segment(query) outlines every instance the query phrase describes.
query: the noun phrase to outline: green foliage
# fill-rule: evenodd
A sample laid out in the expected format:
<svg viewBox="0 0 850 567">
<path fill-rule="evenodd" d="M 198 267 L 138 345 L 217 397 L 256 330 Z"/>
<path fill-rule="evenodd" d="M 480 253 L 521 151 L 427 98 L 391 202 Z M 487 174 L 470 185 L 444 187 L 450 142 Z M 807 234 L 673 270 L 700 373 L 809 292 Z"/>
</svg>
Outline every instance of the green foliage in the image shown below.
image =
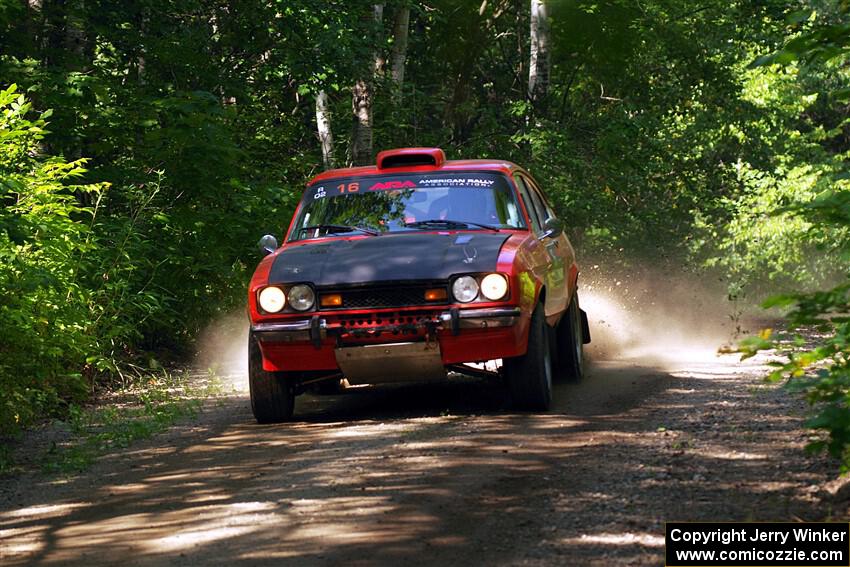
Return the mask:
<svg viewBox="0 0 850 567">
<path fill-rule="evenodd" d="M 760 336 L 747 339 L 740 346 L 744 356 L 751 356 L 760 350 L 779 348 L 788 358 L 787 362 L 775 364 L 778 368 L 769 377 L 775 381 L 786 379 L 793 390 L 803 392 L 815 411 L 806 426 L 825 433 L 824 437 L 811 442 L 808 447 L 812 451 L 825 450 L 842 461 L 842 472 L 850 472 L 850 315 L 850 283 L 843 283 L 827 291 L 777 296 L 764 303 L 764 307 L 793 307 L 787 316 L 792 329 L 809 331 L 805 334 L 816 336 L 814 344 L 805 342 L 803 334 L 799 334 L 790 341 L 776 341 L 766 332 Z"/>
<path fill-rule="evenodd" d="M 313 59 L 282 39 L 300 29 L 318 31 L 324 28 L 306 1 L 303 5 L 210 4 L 188 0 L 170 4 L 59 3 L 49 0 L 29 10 L 21 4 L 0 8 L 0 76 L 21 86 L 4 93 L 0 165 L 0 290 L 0 330 L 8 339 L 0 343 L 0 433 L 12 431 L 44 415 L 66 411 L 67 404 L 85 399 L 97 383 L 107 383 L 130 361 L 147 358 L 147 350 L 172 358 L 187 353 L 197 332 L 218 315 L 243 306 L 245 285 L 256 260 L 254 245 L 259 234 L 282 231 L 316 158 L 305 141 L 313 136 L 291 112 L 300 84 L 290 80 L 291 88 L 278 88 L 291 72 L 301 80 L 314 71 L 308 65 Z M 29 106 L 55 109 L 38 118 Z"/>
<path fill-rule="evenodd" d="M 798 61 L 804 61 L 808 63 L 827 63 L 845 58 L 850 52 L 850 22 L 846 21 L 848 10 L 848 4 L 845 0 L 840 2 L 826 2 L 820 14 L 817 9 L 807 8 L 790 13 L 786 19 L 794 31 L 799 31 L 779 50 L 755 59 L 751 65 L 753 67 L 778 64 L 783 65 Z M 819 19 L 813 28 L 805 29 L 807 23 L 818 20 Z"/>
<path fill-rule="evenodd" d="M 157 102 L 169 115 L 168 124 L 151 133 L 148 139 L 166 165 L 178 173 L 170 180 L 162 170 L 152 172 L 132 185 L 110 188 L 108 183 L 74 183 L 87 174 L 85 158 L 72 162 L 40 154 L 46 143 L 48 111 L 33 119 L 31 105 L 14 85 L 0 94 L 0 185 L 6 206 L 0 212 L 0 286 L 5 291 L 0 302 L 0 330 L 6 338 L 0 349 L 0 432 L 11 432 L 38 417 L 59 410 L 65 402 L 86 399 L 99 373 L 116 372 L 135 346 L 175 345 L 196 332 L 211 316 L 238 303 L 247 275 L 246 260 L 254 253 L 250 244 L 258 231 L 249 222 L 235 223 L 226 232 L 219 229 L 232 218 L 257 219 L 288 205 L 285 195 L 278 195 L 270 188 L 257 191 L 226 175 L 228 163 L 234 169 L 239 153 L 222 124 L 220 108 L 205 95 L 193 94 Z M 218 167 L 204 165 L 209 157 Z"/>
<path fill-rule="evenodd" d="M 749 164 L 738 164 L 738 177 L 742 190 L 734 197 L 721 199 L 719 203 L 731 218 L 721 228 L 712 223 L 716 218 L 698 216 L 695 225 L 703 239 L 699 244 L 713 248 L 715 255 L 706 261 L 706 265 L 722 267 L 732 282 L 730 293 L 745 292 L 762 295 L 778 288 L 792 289 L 796 286 L 810 287 L 824 281 L 832 281 L 841 276 L 841 251 L 850 243 L 848 230 L 841 226 L 826 227 L 797 212 L 820 205 L 834 183 L 829 173 L 837 164 L 780 164 L 771 176 Z"/>
<path fill-rule="evenodd" d="M 47 472 L 68 474 L 82 471 L 92 464 L 96 458 L 109 451 L 127 447 L 138 441 L 147 439 L 181 421 L 195 418 L 201 409 L 204 400 L 224 394 L 221 383 L 214 376 L 203 385 L 193 385 L 194 380 L 187 375 L 164 372 L 158 375 L 141 375 L 138 379 L 115 392 L 122 401 L 120 405 L 113 404 L 91 407 L 73 405 L 69 407 L 64 422 L 60 423 L 69 432 L 69 439 L 61 444 L 51 446 L 41 460 L 41 469 Z"/>
<path fill-rule="evenodd" d="M 806 152 L 796 169 L 818 179 L 808 184 L 811 189 L 779 195 L 783 198 L 763 211 L 790 226 L 803 227 L 809 238 L 798 236 L 795 240 L 816 245 L 824 254 L 821 260 L 834 262 L 833 272 L 844 272 L 844 279 L 825 290 L 789 293 L 772 297 L 764 303 L 764 307 L 788 309 L 787 319 L 792 330 L 807 330 L 815 339 L 808 344 L 800 333 L 790 342 L 771 341 L 768 333 L 747 340 L 740 346 L 746 357 L 760 350 L 778 347 L 788 358 L 770 377 L 774 380 L 786 379 L 789 386 L 804 393 L 815 412 L 806 425 L 825 434 L 810 444 L 809 449 L 815 451 L 825 450 L 842 461 L 842 472 L 850 472 L 850 284 L 847 280 L 846 263 L 850 247 L 846 234 L 850 228 L 850 190 L 848 162 L 850 150 L 847 143 L 848 109 L 839 104 L 843 95 L 829 97 L 832 82 L 821 81 L 817 90 L 806 102 L 807 110 L 816 98 L 827 99 L 838 115 L 830 118 L 823 107 L 814 114 L 818 122 L 827 122 L 798 135 L 820 151 Z M 800 61 L 813 68 L 812 73 L 833 72 L 847 81 L 847 64 L 850 59 L 850 3 L 827 4 L 823 15 L 811 12 L 790 17 L 795 34 L 780 50 L 756 60 L 752 66 L 783 64 Z M 798 176 L 788 175 L 784 179 L 800 187 Z M 801 22 L 808 22 L 808 26 L 798 30 Z M 823 283 L 825 278 L 815 278 L 815 283 Z"/>
<path fill-rule="evenodd" d="M 12 86 L 0 92 L 0 195 L 5 205 L 0 212 L 0 333 L 5 338 L 0 345 L 0 432 L 7 432 L 56 407 L 60 398 L 81 399 L 90 387 L 82 373 L 87 356 L 92 352 L 94 339 L 89 333 L 92 293 L 81 282 L 81 267 L 86 256 L 96 252 L 97 246 L 91 237 L 91 227 L 97 208 L 79 205 L 79 196 L 92 196 L 98 200 L 107 187 L 102 184 L 74 184 L 85 173 L 84 160 L 68 162 L 58 158 L 38 157 L 37 151 L 44 138 L 47 112 L 33 118 L 30 103 Z"/>
</svg>

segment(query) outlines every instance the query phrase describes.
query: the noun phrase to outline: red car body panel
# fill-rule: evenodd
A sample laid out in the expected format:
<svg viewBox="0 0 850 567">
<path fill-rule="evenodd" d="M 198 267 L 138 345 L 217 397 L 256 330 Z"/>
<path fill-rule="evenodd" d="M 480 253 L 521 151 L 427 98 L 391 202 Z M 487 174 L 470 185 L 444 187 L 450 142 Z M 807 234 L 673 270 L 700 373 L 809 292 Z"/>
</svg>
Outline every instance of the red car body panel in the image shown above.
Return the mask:
<svg viewBox="0 0 850 567">
<path fill-rule="evenodd" d="M 511 189 L 517 197 L 527 229 L 502 229 L 500 234 L 508 235 L 497 254 L 496 271 L 509 277 L 509 291 L 507 299 L 495 302 L 454 303 L 386 308 L 314 310 L 307 313 L 263 313 L 258 304 L 258 294 L 265 286 L 277 283 L 269 280 L 273 264 L 278 256 L 288 250 L 341 240 L 354 241 L 374 237 L 353 234 L 339 235 L 290 242 L 295 222 L 303 205 L 303 201 L 295 211 L 282 246 L 260 262 L 248 287 L 248 309 L 252 328 L 257 329 L 264 325 L 300 322 L 321 318 L 322 334 L 277 340 L 272 335 L 259 341 L 264 370 L 278 372 L 339 371 L 334 349 L 340 346 L 343 337 L 346 346 L 424 340 L 438 341 L 443 365 L 479 362 L 522 355 L 526 352 L 531 314 L 540 298 L 545 293 L 544 310 L 548 324 L 555 325 L 564 314 L 577 287 L 578 267 L 573 249 L 563 232 L 546 238 L 534 233 L 529 205 L 521 196 L 514 176 L 521 175 L 533 182 L 529 174 L 513 163 L 496 160 L 462 160 L 442 161 L 433 149 L 405 148 L 379 154 L 377 162 L 431 153 L 438 165 L 418 165 L 394 167 L 390 170 L 372 166 L 331 170 L 315 176 L 309 185 L 336 179 L 394 174 L 462 172 L 484 172 L 503 173 L 510 181 Z M 432 327 L 371 337 L 349 333 L 352 329 L 367 329 L 382 324 L 403 324 L 410 321 L 436 320 L 448 311 L 485 310 L 490 309 L 518 308 L 519 312 L 514 324 L 489 328 L 436 329 Z M 425 231 L 440 235 L 482 232 L 464 229 Z"/>
</svg>

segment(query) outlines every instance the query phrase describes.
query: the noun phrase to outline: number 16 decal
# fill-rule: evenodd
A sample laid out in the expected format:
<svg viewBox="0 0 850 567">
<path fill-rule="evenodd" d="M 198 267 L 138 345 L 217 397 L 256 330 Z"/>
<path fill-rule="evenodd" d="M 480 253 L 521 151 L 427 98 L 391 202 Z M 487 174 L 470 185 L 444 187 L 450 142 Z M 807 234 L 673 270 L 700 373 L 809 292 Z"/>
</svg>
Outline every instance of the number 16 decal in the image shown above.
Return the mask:
<svg viewBox="0 0 850 567">
<path fill-rule="evenodd" d="M 338 187 L 338 189 L 341 194 L 348 193 L 353 193 L 358 192 L 360 187 L 358 182 L 353 182 L 346 185 L 341 183 Z"/>
</svg>

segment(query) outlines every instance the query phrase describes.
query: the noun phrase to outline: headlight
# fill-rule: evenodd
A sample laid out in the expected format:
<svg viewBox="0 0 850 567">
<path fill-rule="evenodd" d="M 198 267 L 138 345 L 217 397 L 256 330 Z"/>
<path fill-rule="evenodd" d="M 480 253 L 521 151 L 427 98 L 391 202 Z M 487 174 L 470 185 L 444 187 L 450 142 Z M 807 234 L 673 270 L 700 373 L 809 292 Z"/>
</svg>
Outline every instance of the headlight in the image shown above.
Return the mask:
<svg viewBox="0 0 850 567">
<path fill-rule="evenodd" d="M 479 286 L 475 278 L 468 276 L 461 276 L 455 280 L 452 286 L 452 291 L 456 300 L 463 303 L 471 302 L 478 296 Z"/>
<path fill-rule="evenodd" d="M 263 289 L 259 294 L 259 305 L 266 313 L 276 313 L 282 310 L 286 303 L 286 297 L 283 291 L 277 287 L 271 286 Z"/>
<path fill-rule="evenodd" d="M 496 301 L 504 298 L 508 290 L 508 284 L 506 278 L 500 274 L 493 273 L 484 277 L 481 282 L 481 292 L 484 297 L 492 301 Z"/>
<path fill-rule="evenodd" d="M 301 284 L 302 285 L 296 285 L 289 289 L 289 303 L 292 308 L 298 311 L 305 311 L 311 308 L 315 301 L 315 294 L 310 286 Z"/>
</svg>

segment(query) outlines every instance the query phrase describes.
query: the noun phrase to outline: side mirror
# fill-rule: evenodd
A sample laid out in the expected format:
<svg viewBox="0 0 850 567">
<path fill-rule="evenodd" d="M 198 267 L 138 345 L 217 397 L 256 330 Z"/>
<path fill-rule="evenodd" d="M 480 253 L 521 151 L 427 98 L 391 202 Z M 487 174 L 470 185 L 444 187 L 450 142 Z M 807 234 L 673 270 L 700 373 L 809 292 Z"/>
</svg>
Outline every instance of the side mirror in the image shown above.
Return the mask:
<svg viewBox="0 0 850 567">
<path fill-rule="evenodd" d="M 545 221 L 542 232 L 539 238 L 554 237 L 559 236 L 564 230 L 564 226 L 563 222 L 553 216 Z"/>
<path fill-rule="evenodd" d="M 277 250 L 278 246 L 277 240 L 274 236 L 266 234 L 258 241 L 258 246 L 261 252 L 265 255 L 271 254 Z"/>
</svg>

